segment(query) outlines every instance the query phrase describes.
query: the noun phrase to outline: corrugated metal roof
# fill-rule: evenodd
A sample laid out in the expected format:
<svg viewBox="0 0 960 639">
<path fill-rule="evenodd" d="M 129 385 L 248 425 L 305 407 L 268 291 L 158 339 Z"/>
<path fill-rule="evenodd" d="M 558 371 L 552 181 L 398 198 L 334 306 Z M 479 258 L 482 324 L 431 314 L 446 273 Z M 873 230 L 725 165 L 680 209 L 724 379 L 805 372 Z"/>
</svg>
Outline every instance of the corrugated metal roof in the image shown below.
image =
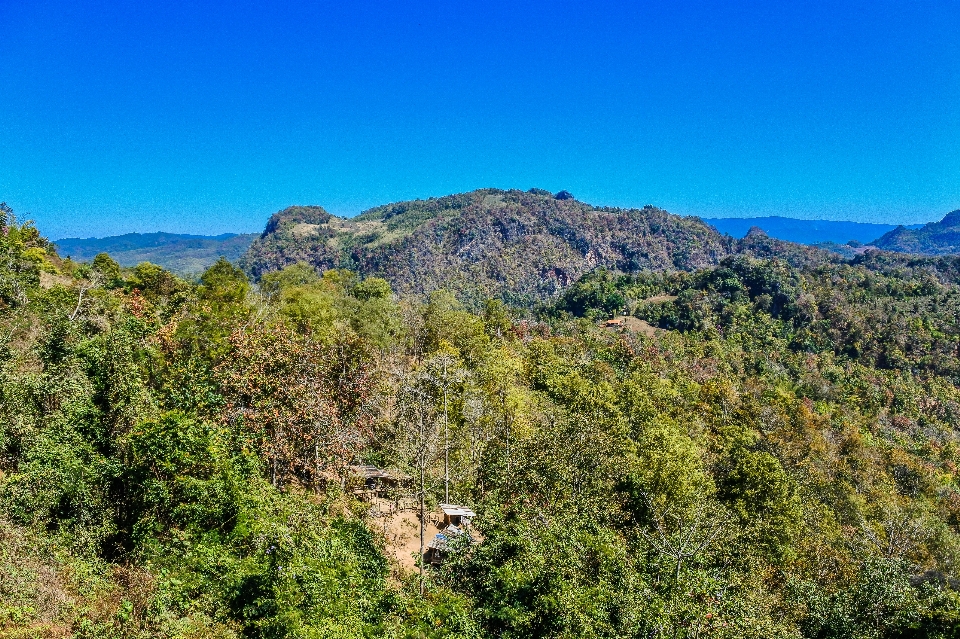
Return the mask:
<svg viewBox="0 0 960 639">
<path fill-rule="evenodd" d="M 477 514 L 468 507 L 460 505 L 450 504 L 440 504 L 440 507 L 444 514 L 450 516 L 458 516 L 475 517 Z"/>
</svg>

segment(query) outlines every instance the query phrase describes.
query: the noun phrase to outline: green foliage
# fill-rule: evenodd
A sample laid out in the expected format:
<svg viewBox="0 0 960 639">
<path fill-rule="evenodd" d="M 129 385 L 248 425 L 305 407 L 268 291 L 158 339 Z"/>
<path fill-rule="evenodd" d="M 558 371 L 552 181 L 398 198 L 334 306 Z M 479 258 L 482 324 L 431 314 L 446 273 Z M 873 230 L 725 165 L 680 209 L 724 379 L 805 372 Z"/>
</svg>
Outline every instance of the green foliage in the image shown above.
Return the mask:
<svg viewBox="0 0 960 639">
<path fill-rule="evenodd" d="M 624 540 L 607 530 L 593 528 L 573 517 L 545 518 L 533 508 L 507 513 L 489 512 L 485 532 L 490 538 L 446 568 L 449 579 L 473 595 L 478 616 L 488 636 L 513 637 L 578 636 L 636 636 L 644 611 L 645 584 L 637 571 Z"/>
<path fill-rule="evenodd" d="M 129 281 L 129 286 L 142 292 L 147 299 L 154 303 L 161 302 L 183 292 L 185 288 L 185 284 L 169 272 L 154 264 L 143 262 L 134 268 L 132 276 Z"/>
<path fill-rule="evenodd" d="M 456 353 L 472 363 L 480 359 L 489 341 L 482 318 L 465 310 L 460 301 L 449 291 L 441 290 L 433 293 L 423 309 L 423 332 L 420 343 L 414 344 L 414 348 L 429 353 L 450 345 Z"/>
<path fill-rule="evenodd" d="M 224 258 L 220 258 L 217 262 L 204 272 L 200 279 L 200 299 L 215 304 L 240 304 L 245 298 L 249 290 L 249 283 L 244 273 Z"/>
<path fill-rule="evenodd" d="M 345 330 L 386 349 L 398 341 L 403 333 L 398 306 L 386 281 L 379 278 L 369 278 L 360 282 L 352 272 L 333 269 L 325 272 L 321 277 L 307 264 L 297 264 L 266 275 L 261 279 L 260 289 L 275 299 L 280 314 L 295 324 L 299 330 L 309 332 L 319 339 L 328 341 Z"/>
<path fill-rule="evenodd" d="M 512 326 L 512 322 L 508 308 L 502 301 L 494 299 L 488 299 L 484 304 L 483 319 L 485 330 L 490 338 L 503 338 Z"/>
<path fill-rule="evenodd" d="M 300 263 L 293 250 L 253 288 L 242 271 L 222 259 L 191 283 L 147 262 L 126 270 L 104 254 L 86 266 L 59 259 L 31 226 L 18 224 L 4 208 L 0 274 L 0 636 L 153 637 L 955 637 L 960 629 L 960 597 L 955 590 L 960 549 L 958 313 L 960 271 L 952 261 L 866 255 L 843 263 L 807 252 L 782 253 L 770 238 L 748 237 L 736 248 L 658 211 L 601 211 L 548 193 L 487 191 L 378 209 L 348 223 L 311 208 L 284 211 L 258 246 L 297 241 L 334 257 Z M 468 536 L 456 537 L 442 566 L 411 571 L 380 508 L 444 501 L 448 492 L 478 512 Z M 665 255 L 686 272 L 644 271 L 643 242 L 622 245 L 607 265 L 567 287 L 559 280 L 586 272 L 587 256 L 616 220 L 673 243 Z M 374 462 L 401 478 L 385 503 L 360 501 L 351 465 Z M 539 258 L 511 253 L 533 235 L 546 241 L 564 270 L 523 275 Z M 504 303 L 512 295 L 528 306 L 548 292 L 561 293 L 536 316 Z M 594 323 L 626 311 L 658 328 L 636 321 L 617 327 Z M 440 244 L 445 256 L 477 256 L 436 269 Z M 400 243 L 411 261 L 391 270 Z M 716 252 L 699 254 L 698 236 Z M 352 260 L 366 277 L 341 267 Z"/>
<path fill-rule="evenodd" d="M 94 258 L 91 264 L 94 271 L 100 274 L 104 279 L 107 286 L 117 286 L 121 281 L 121 274 L 120 265 L 106 253 L 99 253 Z"/>
<path fill-rule="evenodd" d="M 794 537 L 799 533 L 802 520 L 802 511 L 795 484 L 786 473 L 777 459 L 768 453 L 741 448 L 729 450 L 721 461 L 717 479 L 718 497 L 735 514 L 746 533 L 754 537 L 757 543 L 776 557 L 789 554 Z"/>
<path fill-rule="evenodd" d="M 387 299 L 392 295 L 392 291 L 388 282 L 382 278 L 372 277 L 364 280 L 353 287 L 351 294 L 358 299 L 365 302 L 374 299 Z"/>
<path fill-rule="evenodd" d="M 229 530 L 235 525 L 239 511 L 242 474 L 230 456 L 228 435 L 214 427 L 177 413 L 168 413 L 157 421 L 141 424 L 128 435 L 123 443 L 128 449 L 124 492 L 128 501 L 123 509 L 132 523 L 133 547 L 148 548 L 152 537 L 163 537 L 174 529 L 205 531 L 212 530 Z"/>
<path fill-rule="evenodd" d="M 622 289 L 606 269 L 598 269 L 587 274 L 566 290 L 556 305 L 559 310 L 568 312 L 577 317 L 586 317 L 591 319 L 618 314 L 624 310 L 626 303 L 626 298 Z"/>
<path fill-rule="evenodd" d="M 310 285 L 318 282 L 321 278 L 312 267 L 304 263 L 299 263 L 280 270 L 265 274 L 261 279 L 259 283 L 261 290 L 269 294 L 277 294 L 284 290 L 298 286 Z"/>
<path fill-rule="evenodd" d="M 40 271 L 44 269 L 49 243 L 30 222 L 19 224 L 12 210 L 4 203 L 0 203 L 0 308 L 21 306 L 27 303 L 29 294 L 39 283 Z"/>
</svg>

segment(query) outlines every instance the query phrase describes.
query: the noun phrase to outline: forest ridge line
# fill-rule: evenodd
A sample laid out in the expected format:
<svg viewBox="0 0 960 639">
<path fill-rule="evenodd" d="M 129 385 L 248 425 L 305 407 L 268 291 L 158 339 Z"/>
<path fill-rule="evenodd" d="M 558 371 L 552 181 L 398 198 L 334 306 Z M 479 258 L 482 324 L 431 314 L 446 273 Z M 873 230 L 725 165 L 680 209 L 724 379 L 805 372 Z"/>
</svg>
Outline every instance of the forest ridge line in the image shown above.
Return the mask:
<svg viewBox="0 0 960 639">
<path fill-rule="evenodd" d="M 335 217 L 319 206 L 291 206 L 273 215 L 239 263 L 252 278 L 300 262 L 318 269 L 345 268 L 387 279 L 399 293 L 424 295 L 439 287 L 454 289 L 461 298 L 477 301 L 493 296 L 512 304 L 528 306 L 553 297 L 584 274 L 598 267 L 631 274 L 649 269 L 689 271 L 716 264 L 730 255 L 777 256 L 795 265 L 848 259 L 866 250 L 860 243 L 811 247 L 776 239 L 755 228 L 739 239 L 722 234 L 703 219 L 673 215 L 654 206 L 632 209 L 594 206 L 577 200 L 567 192 L 480 189 L 473 192 L 378 206 L 352 218 Z"/>
<path fill-rule="evenodd" d="M 132 233 L 104 238 L 68 238 L 56 241 L 61 254 L 82 261 L 90 260 L 99 252 L 107 252 L 123 266 L 133 266 L 142 261 L 150 261 L 188 277 L 196 277 L 221 255 L 235 262 L 245 253 L 258 234 L 226 234 L 222 236 L 198 236 L 164 233 Z M 755 226 L 772 238 L 801 244 L 821 246 L 850 258 L 864 246 L 884 240 L 888 234 L 899 229 L 893 225 L 817 220 L 802 220 L 778 217 L 760 218 L 736 218 L 702 219 L 706 223 L 724 234 L 740 240 Z M 955 252 L 949 244 L 946 248 L 915 242 L 906 247 L 902 239 L 898 242 L 885 242 L 882 248 L 903 252 L 940 254 Z M 407 205 L 416 207 L 421 200 L 387 206 Z M 918 229 L 923 225 L 913 225 L 904 229 L 909 232 Z M 550 195 L 545 191 L 531 190 L 535 193 Z M 287 212 L 304 207 L 288 207 Z M 335 218 L 339 220 L 349 220 L 354 218 Z"/>
</svg>

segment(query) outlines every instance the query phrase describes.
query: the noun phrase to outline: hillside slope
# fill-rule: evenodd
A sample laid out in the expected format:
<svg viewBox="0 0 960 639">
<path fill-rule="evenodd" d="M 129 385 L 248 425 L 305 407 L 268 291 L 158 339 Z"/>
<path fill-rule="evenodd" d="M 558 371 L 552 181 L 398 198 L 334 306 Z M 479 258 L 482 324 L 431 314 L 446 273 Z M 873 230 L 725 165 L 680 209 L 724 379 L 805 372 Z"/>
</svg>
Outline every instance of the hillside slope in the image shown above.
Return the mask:
<svg viewBox="0 0 960 639">
<path fill-rule="evenodd" d="M 253 234 L 224 234 L 216 236 L 189 235 L 159 232 L 144 234 L 136 233 L 100 238 L 66 238 L 55 242 L 59 252 L 77 261 L 88 261 L 101 252 L 109 253 L 121 266 L 134 266 L 145 261 L 156 264 L 182 276 L 192 276 L 200 273 L 217 261 L 222 256 L 231 261 L 239 259 L 257 236 Z"/>
<path fill-rule="evenodd" d="M 306 637 L 693 639 L 957 638 L 960 634 L 960 358 L 960 256 L 921 257 L 874 250 L 831 265 L 752 229 L 736 250 L 810 260 L 814 269 L 737 255 L 695 272 L 589 273 L 536 314 L 516 320 L 495 304 L 473 314 L 441 294 L 424 303 L 397 299 L 383 282 L 299 269 L 265 282 L 271 295 L 251 296 L 245 274 L 224 260 L 190 283 L 157 268 L 119 269 L 107 259 L 89 267 L 61 258 L 39 231 L 0 208 L 0 638 L 53 637 L 260 639 Z M 331 225 L 321 208 L 300 208 L 275 217 L 269 231 Z M 460 504 L 476 512 L 468 529 L 416 525 L 440 519 L 440 501 Z M 412 480 L 370 490 L 361 464 Z M 414 568 L 421 547 L 432 540 L 441 552 Z M 399 501 L 417 505 L 391 517 Z"/>
<path fill-rule="evenodd" d="M 776 240 L 754 233 L 739 241 L 721 234 L 698 218 L 683 218 L 651 206 L 639 210 L 598 207 L 578 201 L 564 191 L 556 195 L 535 188 L 530 191 L 483 189 L 474 192 L 380 206 L 351 219 L 334 217 L 319 207 L 291 207 L 272 216 L 262 236 L 253 243 L 240 263 L 254 278 L 296 262 L 307 262 L 320 269 L 341 267 L 387 278 L 398 293 L 421 295 L 441 287 L 452 289 L 469 301 L 496 296 L 521 306 L 554 296 L 585 273 L 599 267 L 630 273 L 645 270 L 690 270 L 713 265 L 732 253 L 779 254 L 795 262 L 830 259 L 827 253 Z"/>
<path fill-rule="evenodd" d="M 908 228 L 901 226 L 887 233 L 871 244 L 885 250 L 908 253 L 934 255 L 960 254 L 960 209 L 946 215 L 941 221 L 929 223 L 919 228 Z"/>
</svg>

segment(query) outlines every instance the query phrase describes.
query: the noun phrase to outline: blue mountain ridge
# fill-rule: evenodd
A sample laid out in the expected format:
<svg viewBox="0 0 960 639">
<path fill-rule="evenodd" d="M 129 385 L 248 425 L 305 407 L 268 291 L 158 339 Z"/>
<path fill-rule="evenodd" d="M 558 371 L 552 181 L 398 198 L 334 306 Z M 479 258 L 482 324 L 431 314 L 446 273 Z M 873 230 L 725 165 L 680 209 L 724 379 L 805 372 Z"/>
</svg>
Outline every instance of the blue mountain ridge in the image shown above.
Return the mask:
<svg viewBox="0 0 960 639">
<path fill-rule="evenodd" d="M 183 276 L 193 276 L 210 267 L 220 256 L 235 262 L 246 250 L 257 234 L 236 234 L 228 233 L 215 236 L 192 235 L 159 232 L 142 234 L 135 233 L 99 238 L 65 238 L 54 242 L 61 256 L 68 257 L 78 261 L 88 261 L 99 253 L 108 253 L 122 266 L 133 266 L 142 262 L 152 262 Z"/>
<path fill-rule="evenodd" d="M 844 244 L 852 240 L 866 245 L 895 229 L 899 225 L 825 220 L 806 220 L 773 216 L 750 218 L 701 218 L 720 232 L 739 238 L 743 238 L 752 227 L 758 227 L 771 237 L 782 240 L 808 245 L 831 242 L 838 244 Z M 906 225 L 906 228 L 921 228 L 922 224 Z"/>
</svg>

